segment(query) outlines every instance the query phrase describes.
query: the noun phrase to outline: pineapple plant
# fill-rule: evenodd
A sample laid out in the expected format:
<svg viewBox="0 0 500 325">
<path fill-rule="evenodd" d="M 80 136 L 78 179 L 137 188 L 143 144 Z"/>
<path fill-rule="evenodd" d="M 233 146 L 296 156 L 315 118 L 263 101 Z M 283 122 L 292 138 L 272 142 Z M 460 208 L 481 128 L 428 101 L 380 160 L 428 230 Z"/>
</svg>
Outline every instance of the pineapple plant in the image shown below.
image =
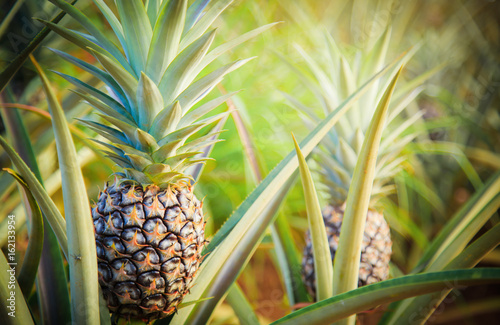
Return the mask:
<svg viewBox="0 0 500 325">
<path fill-rule="evenodd" d="M 180 311 L 173 316 L 172 323 L 179 324 L 206 324 L 211 319 L 217 321 L 221 315 L 217 307 L 224 297 L 237 313 L 241 323 L 257 318 L 249 302 L 245 303 L 245 293 L 234 282 L 261 240 L 267 226 L 272 222 L 274 212 L 289 186 L 287 181 L 296 169 L 294 160 L 297 156 L 293 152 L 281 161 L 246 199 L 217 232 L 204 251 L 209 254 L 196 272 L 196 285 L 191 288 L 190 295 L 183 300 L 192 302 L 180 305 L 182 287 L 185 293 L 193 282 L 193 277 L 189 278 L 185 271 L 185 256 L 180 257 L 178 282 L 179 286 L 176 290 L 173 299 L 167 299 L 172 295 L 162 290 L 162 283 L 168 288 L 174 283 L 170 282 L 169 273 L 160 267 L 159 272 L 161 279 L 155 277 L 157 265 L 154 254 L 158 257 L 159 264 L 164 265 L 161 260 L 166 256 L 160 254 L 163 230 L 183 225 L 183 215 L 186 223 L 194 223 L 195 217 L 191 221 L 183 210 L 187 206 L 199 212 L 204 208 L 191 196 L 194 184 L 190 183 L 189 175 L 195 179 L 198 172 L 192 173 L 188 168 L 181 173 L 187 177 L 175 177 L 163 184 L 159 181 L 155 183 L 155 174 L 150 170 L 138 170 L 142 154 L 149 155 L 147 147 L 152 144 L 140 140 L 152 129 L 143 130 L 140 112 L 146 113 L 150 112 L 141 108 L 153 106 L 140 99 L 146 97 L 153 101 L 161 97 L 166 106 L 177 99 L 165 99 L 165 93 L 162 89 L 158 97 L 152 92 L 142 89 L 142 96 L 130 89 L 140 89 L 127 74 L 121 73 L 120 67 L 128 71 L 140 84 L 142 72 L 159 87 L 158 79 L 150 77 L 156 72 L 147 69 L 148 58 L 146 61 L 146 70 L 135 70 L 142 58 L 131 52 L 142 49 L 148 38 L 147 24 L 138 24 L 136 15 L 140 15 L 142 2 L 122 1 L 105 1 L 110 4 L 116 3 L 120 6 L 128 5 L 134 7 L 120 8 L 103 6 L 104 2 L 96 0 L 94 8 L 101 8 L 117 38 L 110 43 L 99 28 L 94 28 L 85 15 L 62 1 L 53 0 L 86 28 L 88 32 L 72 31 L 60 26 L 48 24 L 51 28 L 93 54 L 101 63 L 87 63 L 61 52 L 56 53 L 92 73 L 94 77 L 88 82 L 81 82 L 87 75 L 79 75 L 77 79 L 67 76 L 79 88 L 76 94 L 102 112 L 103 116 L 83 122 L 95 129 L 104 129 L 109 133 L 99 132 L 103 135 L 94 140 L 100 141 L 109 138 L 101 144 L 106 147 L 110 158 L 121 162 L 122 166 L 116 180 L 105 188 L 100 195 L 102 199 L 93 207 L 93 213 L 89 208 L 87 192 L 82 175 L 82 161 L 80 153 L 88 152 L 88 141 L 83 145 L 77 141 L 76 146 L 70 133 L 82 135 L 81 131 L 68 124 L 68 116 L 75 116 L 71 111 L 79 111 L 78 117 L 86 115 L 78 104 L 62 92 L 55 93 L 52 88 L 40 65 L 32 58 L 33 62 L 42 82 L 46 96 L 35 99 L 9 97 L 8 91 L 2 95 L 10 102 L 19 101 L 19 104 L 7 103 L 8 106 L 32 110 L 27 114 L 18 114 L 17 118 L 8 115 L 6 110 L 0 110 L 1 117 L 11 141 L 0 135 L 0 144 L 2 152 L 2 163 L 7 155 L 16 170 L 4 169 L 8 172 L 0 171 L 0 181 L 5 189 L 2 199 L 1 211 L 0 216 L 10 216 L 6 218 L 0 218 L 1 226 L 5 227 L 8 221 L 15 219 L 16 228 L 20 230 L 15 241 L 25 243 L 24 228 L 28 233 L 28 247 L 17 245 L 15 255 L 24 257 L 18 262 L 21 267 L 18 275 L 10 275 L 5 272 L 0 278 L 0 295 L 5 302 L 15 292 L 15 318 L 7 308 L 0 308 L 0 319 L 17 324 L 32 324 L 36 323 L 59 324 L 75 323 L 86 324 L 109 323 L 109 314 L 106 304 L 99 304 L 98 279 L 99 274 L 112 309 L 115 308 L 115 317 L 121 317 L 116 322 L 125 323 L 127 318 L 150 322 L 165 315 L 169 307 L 176 304 Z M 406 299 L 397 304 L 392 305 L 384 315 L 384 322 L 391 324 L 403 323 L 418 313 L 418 319 L 414 319 L 416 323 L 423 324 L 453 287 L 461 288 L 465 285 L 474 285 L 499 282 L 500 272 L 499 268 L 474 268 L 477 264 L 498 245 L 498 235 L 500 225 L 493 225 L 488 222 L 499 206 L 498 191 L 500 184 L 500 175 L 497 171 L 483 186 L 478 186 L 474 195 L 467 202 L 448 222 L 433 240 L 431 234 L 440 229 L 423 226 L 424 230 L 428 231 L 426 238 L 431 239 L 427 247 L 417 247 L 416 253 L 420 253 L 421 248 L 425 249 L 421 257 L 417 254 L 409 254 L 420 260 L 407 260 L 407 253 L 396 251 L 395 256 L 402 255 L 405 259 L 401 264 L 395 258 L 395 264 L 402 266 L 402 272 L 410 272 L 412 274 L 388 280 L 362 288 L 356 289 L 352 286 L 357 284 L 357 272 L 349 279 L 355 281 L 336 281 L 335 283 L 349 283 L 349 288 L 334 288 L 334 290 L 323 290 L 327 286 L 321 286 L 318 295 L 328 299 L 294 311 L 284 317 L 274 320 L 273 324 L 294 324 L 301 323 L 328 324 L 339 321 L 379 305 Z M 374 138 L 372 125 L 376 125 L 378 139 L 370 144 L 379 143 L 382 118 L 375 118 L 386 114 L 388 100 L 378 100 L 380 92 L 384 87 L 392 92 L 395 88 L 378 85 L 374 95 L 370 92 L 361 99 L 363 103 L 347 113 L 347 102 L 352 103 L 376 80 L 392 69 L 393 63 L 387 66 L 361 86 L 342 104 L 335 109 L 331 109 L 345 97 L 342 88 L 346 85 L 352 85 L 353 75 L 361 82 L 373 72 L 369 71 L 373 66 L 365 62 L 381 62 L 382 52 L 373 50 L 369 54 L 363 53 L 355 55 L 353 61 L 349 49 L 341 56 L 350 64 L 339 67 L 339 56 L 335 44 L 329 40 L 329 57 L 320 63 L 332 63 L 325 69 L 315 69 L 314 61 L 306 60 L 314 74 L 307 86 L 314 86 L 314 79 L 321 80 L 319 90 L 316 94 L 320 95 L 326 112 L 333 111 L 321 122 L 314 118 L 323 114 L 311 115 L 308 124 L 317 125 L 301 143 L 303 155 L 308 155 L 323 137 L 327 136 L 331 138 L 323 144 L 316 157 L 325 164 L 330 158 L 336 161 L 328 166 L 341 174 L 342 170 L 336 166 L 340 160 L 346 170 L 351 165 L 349 151 L 339 145 L 340 141 L 347 142 L 352 149 L 358 148 L 359 142 L 365 137 L 361 152 L 358 156 L 357 161 L 367 161 L 367 143 Z M 353 232 L 343 231 L 339 248 L 336 253 L 338 261 L 346 248 L 359 253 L 363 227 L 355 227 L 363 217 L 363 210 L 368 210 L 368 220 L 372 211 L 378 210 L 377 198 L 385 206 L 384 216 L 390 220 L 394 230 L 409 233 L 395 221 L 405 222 L 401 220 L 390 219 L 395 209 L 388 209 L 390 201 L 383 198 L 392 189 L 379 180 L 385 177 L 390 180 L 394 165 L 400 168 L 406 151 L 422 152 L 414 146 L 405 147 L 404 152 L 398 149 L 414 137 L 413 130 L 409 126 L 416 120 L 411 113 L 405 114 L 407 120 L 399 118 L 399 114 L 420 90 L 412 88 L 423 78 L 418 77 L 408 81 L 414 85 L 407 84 L 396 93 L 385 136 L 381 148 L 379 166 L 373 199 L 370 210 L 363 208 L 353 212 L 354 207 L 367 206 L 373 175 L 372 168 L 376 155 L 370 155 L 370 177 L 358 177 L 364 170 L 359 163 L 350 182 L 348 200 L 344 210 L 344 195 L 339 195 L 340 189 L 330 191 L 330 206 L 334 211 L 324 210 L 337 225 L 343 219 L 343 228 L 355 229 Z M 293 236 L 288 236 L 286 224 L 276 224 L 276 254 L 280 263 L 287 263 L 290 269 L 283 268 L 282 278 L 290 291 L 288 302 L 290 309 L 298 302 L 306 301 L 307 297 L 301 286 L 294 286 L 296 277 L 292 273 L 296 268 L 296 254 L 293 244 Z M 194 7 L 185 10 L 184 28 L 181 33 L 181 41 L 189 36 L 193 41 L 205 33 L 205 29 L 228 2 L 224 1 L 211 1 L 205 9 L 206 0 L 192 0 Z M 170 44 L 177 34 L 170 27 L 178 25 L 174 13 L 180 14 L 182 19 L 184 10 L 166 9 L 158 11 L 162 5 L 161 1 L 149 0 L 143 5 L 151 26 L 169 21 L 166 43 L 170 45 L 155 47 L 165 55 L 179 57 L 191 42 L 186 41 L 172 54 L 164 49 L 175 49 Z M 47 156 L 40 153 L 44 138 L 56 138 L 57 157 L 59 170 L 51 171 L 52 175 L 59 176 L 64 200 L 60 202 L 59 196 L 51 197 L 51 193 L 59 187 L 52 184 L 45 190 L 42 182 L 48 174 L 36 175 L 37 162 L 35 157 L 44 162 Z M 351 124 L 347 124 L 351 119 L 350 114 L 357 111 L 360 118 L 366 118 L 358 112 L 363 108 L 363 113 L 370 111 L 370 106 L 377 102 L 383 103 L 383 113 L 378 107 L 367 132 L 363 127 L 355 134 L 357 138 L 349 138 Z M 2 90 L 15 70 L 21 66 L 26 57 L 47 34 L 47 29 L 43 29 L 25 50 L 1 73 L 0 88 Z M 412 202 L 421 201 L 419 196 L 412 197 L 415 191 L 401 194 L 407 195 L 408 201 L 398 207 L 403 215 L 416 210 L 420 220 L 424 211 L 415 208 Z M 44 128 L 44 137 L 32 127 L 40 122 L 36 114 L 47 117 L 44 104 L 45 100 L 52 118 L 52 127 Z M 67 264 L 63 264 L 62 256 L 59 263 L 43 267 L 41 262 L 44 256 L 40 247 L 48 247 L 52 257 L 63 253 Z M 180 147 L 197 140 L 198 136 L 216 136 L 218 129 L 211 129 L 208 125 L 194 133 Z M 348 274 L 357 269 L 357 261 L 335 264 L 343 270 L 333 270 L 334 280 L 337 274 Z M 498 162 L 492 154 L 486 155 L 478 147 L 471 151 L 474 155 L 498 169 Z M 169 246 L 176 254 L 180 254 L 178 248 L 192 240 L 175 235 L 178 231 L 173 228 L 171 232 L 178 238 L 176 244 Z M 186 63 L 186 69 L 180 68 L 175 70 L 177 77 L 169 79 L 188 83 L 187 89 L 198 81 L 180 80 L 190 63 Z M 237 41 L 207 53 L 205 63 L 210 61 L 224 50 L 239 42 Z M 209 79 L 205 79 L 208 88 L 198 97 L 203 97 L 226 71 L 222 69 L 212 75 L 214 83 L 208 83 Z M 10 249 L 0 255 L 0 264 L 4 269 L 8 269 L 12 254 Z M 42 236 L 42 219 L 45 230 L 52 230 L 55 241 L 45 241 Z M 316 203 L 314 216 L 316 225 L 322 226 L 322 215 Z M 407 173 L 403 173 L 397 181 L 398 190 L 404 191 Z M 317 271 L 318 285 L 327 278 L 332 282 L 332 278 L 327 273 Z M 348 114 L 332 133 L 328 134 L 340 114 Z M 26 207 L 32 212 L 30 218 L 21 219 L 22 214 L 16 213 Z M 31 145 L 31 139 L 36 149 L 30 157 L 21 157 Z M 155 68 L 168 70 L 176 60 L 169 60 L 169 64 L 157 64 Z M 97 75 L 106 85 L 108 89 L 105 93 L 100 86 L 95 83 Z M 95 253 L 95 236 L 98 232 L 99 268 Z M 146 257 L 128 253 L 128 249 L 134 250 L 139 246 L 138 252 L 145 252 Z M 178 214 L 176 207 L 181 211 L 174 221 L 169 223 L 168 213 Z M 174 164 L 175 160 L 170 164 L 164 161 L 158 164 L 165 164 L 177 171 L 181 169 Z M 142 285 L 146 279 L 140 275 L 148 275 L 151 282 L 149 288 Z M 0 237 L 4 247 L 9 239 L 3 231 Z M 69 111 L 64 112 L 59 102 L 58 98 L 64 98 L 65 106 Z M 394 25 L 394 30 L 407 35 L 407 30 Z M 315 258 L 329 255 L 329 248 L 324 246 L 326 254 L 315 254 Z M 131 130 L 137 130 L 137 142 L 133 141 Z M 352 245 L 344 245 L 344 238 L 351 239 Z M 55 23 L 62 18 L 60 13 L 51 21 Z M 410 76 L 415 71 L 412 66 L 405 74 Z M 193 106 L 182 118 L 198 109 Z M 158 309 L 165 307 L 162 311 L 153 311 L 148 306 L 154 306 Z M 23 192 L 17 193 L 16 180 L 21 187 Z M 55 203 L 64 203 L 64 212 L 59 211 L 60 205 Z M 140 266 L 153 269 L 142 273 Z M 181 108 L 187 96 L 178 100 Z M 282 252 L 278 247 L 278 240 L 283 241 Z M 44 50 L 37 53 L 42 57 L 49 52 Z M 307 164 L 302 156 L 302 171 Z M 6 289 L 14 282 L 14 291 Z M 353 201 L 363 201 L 360 205 L 349 203 Z M 340 15 L 344 16 L 345 11 L 335 10 Z M 167 3 L 174 5 L 180 3 L 173 0 Z M 329 142 L 333 143 L 336 147 L 327 148 Z M 336 185 L 339 189 L 343 182 L 336 181 Z M 22 194 L 26 194 L 27 200 L 21 201 Z M 162 306 L 163 300 L 173 305 Z M 143 173 L 147 179 L 138 181 Z M 112 210 L 109 214 L 103 212 L 105 208 Z M 208 154 L 200 157 L 196 155 L 192 158 L 206 158 Z M 412 226 L 411 231 L 418 232 L 418 228 Z M 132 234 L 126 229 L 139 230 Z M 329 78 L 320 76 L 322 70 Z M 139 299 L 134 299 L 139 291 L 141 295 Z M 305 108 L 304 113 L 309 114 L 311 110 Z M 110 116 L 119 119 L 110 122 Z M 335 83 L 334 87 L 327 87 L 329 83 Z M 26 129 L 30 131 L 30 137 L 26 136 Z M 140 28 L 130 28 L 129 23 Z M 199 99 L 193 89 L 194 99 Z M 128 129 L 123 123 L 133 125 Z M 396 244 L 399 236 L 392 238 Z M 25 130 L 23 123 L 24 118 L 27 122 Z M 256 11 L 244 9 L 250 14 Z M 397 16 L 413 16 L 407 13 Z M 418 171 L 418 165 L 410 166 Z M 329 179 L 323 177 L 326 186 Z M 355 223 L 351 222 L 354 214 L 356 219 Z M 69 270 L 69 286 L 66 276 Z M 147 83 L 149 79 L 143 78 L 143 83 Z M 113 46 L 118 41 L 121 47 Z M 34 80 L 34 85 L 39 84 L 39 80 Z M 156 224 L 147 224 L 150 219 Z M 326 242 L 326 233 L 321 240 Z M 409 269 L 413 265 L 418 265 L 413 270 Z M 398 80 L 399 73 L 392 80 Z M 354 199 L 356 195 L 364 200 Z M 106 61 L 100 54 L 111 60 Z M 129 228 L 126 223 L 134 223 Z M 160 323 L 168 323 L 167 318 Z M 48 139 L 51 146 L 54 140 Z M 174 202 L 172 206 L 168 206 L 170 201 Z M 462 25 L 462 16 L 458 16 Z M 10 211 L 17 205 L 16 211 Z M 112 260 L 114 254 L 119 257 Z M 429 21 L 424 21 L 426 28 Z M 401 123 L 395 128 L 394 123 Z M 109 249 L 114 247 L 116 253 Z M 363 21 L 358 18 L 352 21 Z M 270 105 L 262 105 L 267 109 Z M 391 157 L 391 153 L 399 158 Z M 2 168 L 10 166 L 2 164 Z M 201 62 L 199 68 L 205 65 Z M 156 162 L 156 156 L 151 158 Z M 386 162 L 392 160 L 392 165 Z M 114 16 L 118 11 L 119 17 Z M 421 6 L 417 6 L 421 13 Z M 84 173 L 91 169 L 84 169 Z M 313 183 L 309 177 L 309 184 Z M 155 290 L 160 293 L 153 294 Z M 332 262 L 327 258 L 327 263 Z M 347 67 L 351 69 L 351 75 Z M 427 144 L 417 146 L 423 147 Z"/>
<path fill-rule="evenodd" d="M 381 210 L 379 199 L 387 195 L 393 188 L 389 183 L 400 170 L 408 159 L 407 153 L 402 149 L 419 134 L 410 126 L 421 117 L 421 113 L 411 114 L 403 124 L 399 115 L 422 89 L 414 87 L 397 98 L 390 114 L 380 148 L 369 208 L 367 212 L 361 251 L 358 286 L 362 286 L 385 280 L 389 277 L 389 263 L 392 251 L 392 244 L 389 226 Z M 315 160 L 317 164 L 317 173 L 323 191 L 327 196 L 328 204 L 322 212 L 333 262 L 338 246 L 347 196 L 355 167 L 364 139 L 365 134 L 376 107 L 387 87 L 387 81 L 377 81 L 371 89 L 359 99 L 347 113 L 341 117 L 329 134 L 315 151 Z M 318 113 L 295 97 L 285 94 L 292 106 L 298 110 L 306 125 L 312 127 L 366 81 L 369 76 L 382 68 L 389 43 L 391 31 L 387 29 L 379 38 L 371 50 L 354 50 L 354 54 L 350 56 L 346 52 L 353 52 L 351 48 L 343 53 L 329 34 L 325 36 L 326 44 L 322 44 L 326 57 L 316 61 L 299 46 L 297 48 L 312 73 L 312 77 L 306 73 L 296 69 L 314 92 L 322 107 L 322 113 Z M 313 248 L 311 236 L 308 230 L 302 261 L 302 277 L 308 291 L 314 298 L 316 294 Z M 318 62 L 326 62 L 328 66 L 324 67 Z"/>
<path fill-rule="evenodd" d="M 216 142 L 220 129 L 219 123 L 228 112 L 205 117 L 233 94 L 218 97 L 195 107 L 227 74 L 244 64 L 247 60 L 236 61 L 196 79 L 202 70 L 221 54 L 259 32 L 252 32 L 208 52 L 215 37 L 215 30 L 206 30 L 231 1 L 214 1 L 207 6 L 207 1 L 195 1 L 188 9 L 188 0 L 156 1 L 126 0 L 116 1 L 117 17 L 104 1 L 94 0 L 95 4 L 106 18 L 121 46 L 117 46 L 94 25 L 76 8 L 63 1 L 53 2 L 76 19 L 91 35 L 70 30 L 48 22 L 44 22 L 56 32 L 91 53 L 101 65 L 102 69 L 58 50 L 51 49 L 57 54 L 97 77 L 106 85 L 107 93 L 93 87 L 74 77 L 57 73 L 77 87 L 74 92 L 99 112 L 99 119 L 80 121 L 102 137 L 92 140 L 105 147 L 106 156 L 121 168 L 112 184 L 106 184 L 92 208 L 98 264 L 99 282 L 109 309 L 115 318 L 136 319 L 148 322 L 171 315 L 189 291 L 202 258 L 201 252 L 205 244 L 203 203 L 193 192 L 194 177 L 188 173 L 190 168 L 209 159 L 203 152 Z"/>
</svg>

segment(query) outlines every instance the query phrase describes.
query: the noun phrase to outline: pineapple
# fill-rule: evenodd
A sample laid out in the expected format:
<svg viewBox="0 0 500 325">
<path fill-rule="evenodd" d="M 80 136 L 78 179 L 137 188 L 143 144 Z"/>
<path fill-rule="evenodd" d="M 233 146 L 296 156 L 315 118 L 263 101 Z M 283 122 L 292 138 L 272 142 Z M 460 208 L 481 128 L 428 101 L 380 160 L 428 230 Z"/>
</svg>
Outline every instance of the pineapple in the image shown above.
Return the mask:
<svg viewBox="0 0 500 325">
<path fill-rule="evenodd" d="M 74 92 L 100 112 L 98 120 L 81 121 L 107 141 L 94 140 L 105 148 L 106 155 L 121 168 L 113 183 L 105 186 L 92 209 L 98 262 L 99 282 L 108 306 L 115 318 L 134 319 L 149 322 L 172 314 L 190 289 L 201 260 L 201 252 L 205 244 L 203 204 L 193 193 L 192 177 L 187 173 L 190 167 L 204 162 L 208 159 L 201 151 L 218 141 L 219 126 L 215 124 L 226 116 L 227 112 L 209 117 L 203 117 L 229 98 L 230 94 L 216 98 L 195 107 L 222 79 L 228 73 L 243 65 L 247 60 L 236 61 L 194 80 L 203 69 L 223 53 L 262 31 L 248 33 L 209 52 L 216 32 L 206 30 L 231 1 L 213 1 L 207 6 L 207 1 L 195 1 L 188 9 L 187 0 L 162 1 L 118 0 L 114 11 L 101 0 L 93 0 L 111 26 L 121 46 L 117 46 L 91 23 L 79 10 L 63 1 L 53 1 L 84 26 L 89 35 L 45 22 L 53 30 L 95 56 L 103 69 L 59 51 L 52 51 L 100 79 L 106 85 L 107 93 L 65 74 L 58 73 L 79 89 Z"/>
<path fill-rule="evenodd" d="M 390 235 L 390 229 L 382 213 L 370 209 L 367 214 L 367 218 L 364 232 L 359 273 L 358 287 L 378 282 L 387 279 L 389 275 L 389 265 L 392 249 L 392 243 Z M 340 231 L 345 205 L 339 206 L 327 205 L 322 212 L 330 248 L 330 252 L 333 260 L 339 243 Z M 302 265 L 302 276 L 307 289 L 310 295 L 316 297 L 316 289 L 313 252 L 312 243 L 309 231 L 306 234 L 306 245 L 304 249 Z"/>
<path fill-rule="evenodd" d="M 387 86 L 383 80 L 375 83 L 336 124 L 330 133 L 316 150 L 314 156 L 318 166 L 317 171 L 323 191 L 327 193 L 329 203 L 322 212 L 333 262 L 337 249 L 347 195 L 354 170 L 363 142 L 365 133 L 379 101 Z M 386 196 L 394 187 L 387 185 L 403 166 L 408 157 L 402 149 L 418 135 L 411 125 L 421 117 L 421 113 L 411 114 L 402 124 L 401 113 L 421 89 L 413 89 L 399 96 L 398 101 L 391 109 L 380 147 L 370 206 L 365 224 L 358 283 L 361 286 L 387 279 L 389 275 L 389 264 L 392 248 L 389 226 L 380 210 L 379 198 Z M 312 128 L 327 114 L 333 110 L 371 76 L 383 67 L 385 54 L 388 46 L 391 32 L 388 28 L 381 36 L 370 51 L 348 48 L 349 56 L 340 50 L 331 36 L 327 34 L 320 40 L 316 40 L 315 47 L 324 56 L 315 61 L 303 48 L 297 47 L 311 73 L 302 72 L 300 68 L 295 69 L 313 92 L 321 104 L 323 112 L 319 113 L 295 97 L 285 94 L 291 104 L 303 118 L 305 124 Z M 302 264 L 302 276 L 309 293 L 315 298 L 315 280 L 313 251 L 309 232 L 307 232 Z"/>
</svg>

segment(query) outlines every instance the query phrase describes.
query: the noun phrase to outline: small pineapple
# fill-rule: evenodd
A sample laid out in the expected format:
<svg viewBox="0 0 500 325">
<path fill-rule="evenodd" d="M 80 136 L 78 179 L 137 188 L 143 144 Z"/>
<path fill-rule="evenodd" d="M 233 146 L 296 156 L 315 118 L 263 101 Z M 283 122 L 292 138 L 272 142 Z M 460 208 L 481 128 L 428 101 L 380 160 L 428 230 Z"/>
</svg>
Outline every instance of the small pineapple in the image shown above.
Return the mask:
<svg viewBox="0 0 500 325">
<path fill-rule="evenodd" d="M 353 106 L 347 113 L 343 115 L 315 152 L 315 159 L 319 167 L 318 172 L 321 184 L 328 195 L 329 205 L 322 211 L 333 261 L 337 249 L 346 200 L 354 169 L 364 140 L 364 136 L 379 100 L 386 87 L 381 81 L 377 81 Z M 409 116 L 403 124 L 398 116 L 421 90 L 413 88 L 398 98 L 396 104 L 392 106 L 380 147 L 370 206 L 365 226 L 358 285 L 361 286 L 387 279 L 389 275 L 389 262 L 392 251 L 392 244 L 389 227 L 382 213 L 377 211 L 377 199 L 386 195 L 393 189 L 387 184 L 401 169 L 408 156 L 402 149 L 417 136 L 411 125 L 421 117 L 421 113 Z M 322 106 L 322 113 L 317 113 L 311 108 L 292 96 L 285 94 L 291 104 L 302 116 L 306 125 L 313 127 L 359 87 L 372 75 L 382 69 L 391 33 L 389 28 L 383 33 L 370 51 L 357 50 L 350 61 L 337 46 L 329 34 L 323 35 L 321 40 L 316 39 L 315 48 L 324 49 L 325 56 L 316 61 L 304 50 L 297 45 L 298 50 L 303 57 L 311 74 L 304 74 L 297 69 Z M 315 297 L 315 287 L 314 260 L 310 235 L 307 231 L 306 242 L 302 263 L 302 275 L 309 293 Z"/>
<path fill-rule="evenodd" d="M 359 272 L 358 287 L 378 282 L 387 279 L 389 275 L 389 270 L 388 265 L 390 260 L 392 249 L 392 243 L 390 235 L 390 229 L 382 213 L 370 209 L 368 210 L 363 239 L 360 268 Z M 329 242 L 331 255 L 333 261 L 339 242 L 340 232 L 345 206 L 337 206 L 327 205 L 322 212 Z M 302 273 L 305 284 L 308 291 L 314 298 L 316 289 L 312 243 L 309 232 L 306 233 L 306 246 L 304 250 L 302 266 Z"/>
<path fill-rule="evenodd" d="M 209 51 L 216 32 L 206 30 L 231 1 L 211 1 L 196 1 L 188 8 L 188 0 L 162 1 L 122 0 L 116 0 L 116 10 L 111 10 L 103 0 L 93 0 L 106 18 L 121 46 L 116 46 L 76 8 L 60 0 L 55 3 L 83 25 L 89 34 L 78 32 L 45 22 L 53 30 L 95 56 L 103 69 L 56 50 L 54 52 L 100 79 L 106 85 L 107 94 L 71 76 L 58 73 L 79 89 L 74 92 L 99 111 L 101 120 L 84 120 L 84 124 L 108 141 L 94 140 L 107 149 L 106 153 L 121 169 L 114 182 L 104 188 L 92 210 L 97 250 L 99 281 L 109 308 L 116 318 L 136 319 L 148 322 L 165 317 L 175 312 L 178 305 L 189 291 L 201 260 L 201 252 L 205 244 L 203 204 L 193 194 L 192 177 L 185 171 L 196 164 L 204 163 L 209 158 L 202 155 L 202 150 L 218 141 L 219 127 L 215 124 L 226 116 L 227 112 L 203 118 L 233 94 L 222 96 L 195 107 L 227 74 L 244 64 L 247 60 L 236 61 L 196 79 L 200 72 L 221 54 L 251 37 L 247 36 Z"/>
</svg>

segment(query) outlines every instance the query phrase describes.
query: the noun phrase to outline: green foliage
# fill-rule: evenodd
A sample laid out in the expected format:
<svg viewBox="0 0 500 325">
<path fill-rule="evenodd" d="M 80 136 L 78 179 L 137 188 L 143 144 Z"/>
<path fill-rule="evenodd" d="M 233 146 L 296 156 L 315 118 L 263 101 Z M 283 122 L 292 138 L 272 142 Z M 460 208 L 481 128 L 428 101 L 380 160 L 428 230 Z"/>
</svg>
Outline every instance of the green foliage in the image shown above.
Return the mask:
<svg viewBox="0 0 500 325">
<path fill-rule="evenodd" d="M 87 196 L 97 197 L 98 189 L 117 169 L 88 138 L 94 139 L 115 162 L 154 171 L 150 161 L 163 159 L 172 166 L 195 155 L 207 163 L 188 167 L 209 216 L 206 232 L 211 240 L 194 286 L 176 315 L 158 324 L 219 323 L 227 319 L 225 312 L 230 304 L 241 323 L 321 324 L 339 321 L 376 306 L 392 302 L 382 321 L 396 325 L 421 310 L 418 321 L 424 323 L 452 288 L 477 285 L 497 286 L 500 277 L 497 265 L 500 147 L 499 85 L 497 21 L 493 4 L 375 1 L 233 1 L 228 0 L 136 1 L 79 0 L 77 8 L 64 0 L 54 0 L 44 8 L 44 14 L 33 15 L 34 0 L 16 4 L 0 25 L 0 54 L 11 62 L 1 62 L 0 80 L 2 115 L 0 166 L 14 175 L 22 187 L 5 171 L 0 171 L 0 243 L 6 249 L 9 215 L 16 215 L 16 252 L 20 270 L 16 282 L 16 318 L 7 318 L 13 324 L 52 323 L 108 321 L 103 300 L 98 307 L 95 256 Z M 330 298 L 310 304 L 298 270 L 311 200 L 318 208 L 332 194 L 314 172 L 322 167 L 315 159 L 308 160 L 318 197 L 295 184 L 298 166 L 289 133 L 293 131 L 300 140 L 304 157 L 313 152 L 335 168 L 343 183 L 332 191 L 364 208 L 369 203 L 383 208 L 392 230 L 394 252 L 392 260 L 393 279 L 356 289 L 350 284 Z M 378 157 L 363 150 L 363 142 L 373 139 L 366 130 L 378 103 L 387 104 L 381 94 L 399 77 L 383 126 Z M 34 15 L 46 25 L 40 32 L 32 34 L 21 52 L 12 51 L 8 36 L 24 29 L 15 22 Z M 54 69 L 63 79 L 51 74 L 39 79 L 26 59 L 33 53 L 45 71 Z M 377 179 L 391 180 L 368 187 L 373 179 L 360 168 L 370 158 Z M 159 142 L 148 158 L 136 151 L 153 143 L 143 130 L 150 130 Z M 358 251 L 359 239 L 344 235 L 340 250 Z M 336 271 L 356 275 L 356 263 L 339 263 Z M 70 270 L 64 270 L 62 261 L 44 265 L 44 257 L 56 258 L 62 251 Z M 484 297 L 484 311 L 493 315 L 495 295 Z M 3 301 L 8 298 L 6 273 L 1 275 L 0 295 Z M 464 303 L 444 304 L 445 312 L 454 313 Z M 200 142 L 181 143 L 180 136 L 200 137 Z M 84 101 L 104 115 L 90 116 Z M 67 271 L 71 274 L 71 303 L 68 297 Z M 43 241 L 50 253 L 39 260 Z M 357 215 L 358 222 L 363 214 L 345 211 L 347 220 Z M 344 226 L 360 233 L 360 222 Z M 405 62 L 405 70 L 396 77 L 397 67 Z M 326 156 L 337 151 L 343 161 Z M 1 269 L 8 268 L 3 254 L 0 258 Z M 105 145 L 107 139 L 119 144 L 114 148 Z M 114 132 L 112 126 L 123 126 L 124 132 Z M 134 147 L 126 146 L 129 137 L 135 139 Z M 473 310 L 464 316 L 475 322 Z M 2 303 L 0 319 L 8 312 Z M 80 315 L 77 305 L 89 307 Z M 77 119 L 85 121 L 86 126 L 74 125 Z M 381 199 L 375 203 L 369 201 L 371 196 Z M 106 87 L 117 90 L 109 96 Z M 67 13 L 64 25 L 59 21 Z"/>
</svg>

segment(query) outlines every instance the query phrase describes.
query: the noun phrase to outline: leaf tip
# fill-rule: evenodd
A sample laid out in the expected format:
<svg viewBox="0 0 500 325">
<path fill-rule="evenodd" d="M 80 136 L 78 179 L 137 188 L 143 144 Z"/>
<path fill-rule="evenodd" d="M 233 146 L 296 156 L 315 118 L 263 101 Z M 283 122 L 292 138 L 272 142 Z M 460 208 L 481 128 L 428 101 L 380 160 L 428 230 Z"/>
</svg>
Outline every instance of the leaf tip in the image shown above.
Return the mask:
<svg viewBox="0 0 500 325">
<path fill-rule="evenodd" d="M 298 157 L 300 157 L 302 155 L 299 144 L 298 143 L 295 137 L 293 132 L 291 132 L 292 139 L 293 139 L 296 152 Z"/>
</svg>

